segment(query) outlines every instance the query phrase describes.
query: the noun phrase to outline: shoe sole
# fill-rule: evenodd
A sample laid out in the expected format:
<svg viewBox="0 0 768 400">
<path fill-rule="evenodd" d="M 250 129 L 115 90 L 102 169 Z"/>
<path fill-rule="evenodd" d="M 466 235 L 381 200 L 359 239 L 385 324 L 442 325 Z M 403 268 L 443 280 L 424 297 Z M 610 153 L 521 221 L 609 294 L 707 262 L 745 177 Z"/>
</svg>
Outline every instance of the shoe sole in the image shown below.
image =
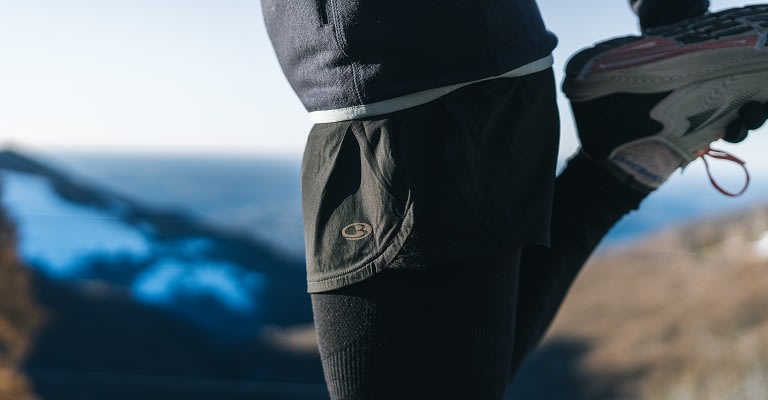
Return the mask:
<svg viewBox="0 0 768 400">
<path fill-rule="evenodd" d="M 614 93 L 656 93 L 675 90 L 695 83 L 738 74 L 748 74 L 768 69 L 768 50 L 766 46 L 768 27 L 768 5 L 755 5 L 725 10 L 700 17 L 689 19 L 673 25 L 647 30 L 642 37 L 632 36 L 618 38 L 597 44 L 578 53 L 569 60 L 562 89 L 572 102 L 583 102 Z M 768 80 L 758 86 L 768 85 Z"/>
<path fill-rule="evenodd" d="M 686 164 L 696 159 L 699 155 L 699 151 L 708 147 L 710 143 L 720 139 L 728 124 L 737 117 L 740 107 L 750 101 L 768 102 L 768 70 L 758 72 L 732 75 L 719 79 L 713 79 L 692 84 L 673 91 L 651 110 L 650 117 L 663 125 L 662 130 L 654 135 L 630 142 L 616 148 L 613 153 L 625 146 L 642 141 L 661 141 L 667 143 L 686 160 Z"/>
</svg>

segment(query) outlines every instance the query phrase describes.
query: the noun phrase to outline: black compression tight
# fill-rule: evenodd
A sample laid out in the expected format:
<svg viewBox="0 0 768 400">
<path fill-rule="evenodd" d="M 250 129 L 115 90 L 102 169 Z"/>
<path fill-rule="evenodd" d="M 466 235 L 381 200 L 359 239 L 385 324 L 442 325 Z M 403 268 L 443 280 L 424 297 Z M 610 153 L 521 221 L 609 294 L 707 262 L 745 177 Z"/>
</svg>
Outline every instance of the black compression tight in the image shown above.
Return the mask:
<svg viewBox="0 0 768 400">
<path fill-rule="evenodd" d="M 439 266 L 436 270 L 407 270 L 387 271 L 359 284 L 331 292 L 312 295 L 313 304 L 325 373 L 332 399 L 497 399 L 504 393 L 512 363 L 515 297 L 509 295 L 517 290 L 517 268 L 520 250 L 508 255 L 491 255 Z"/>
<path fill-rule="evenodd" d="M 501 399 L 507 383 L 524 360 L 538 345 L 560 306 L 569 288 L 589 256 L 601 239 L 624 214 L 638 207 L 645 194 L 634 192 L 592 162 L 576 156 L 556 181 L 550 247 L 528 247 L 504 254 L 493 254 L 420 270 L 402 270 L 385 272 L 361 283 L 335 291 L 311 295 L 323 366 L 332 399 L 435 399 L 480 400 Z"/>
</svg>

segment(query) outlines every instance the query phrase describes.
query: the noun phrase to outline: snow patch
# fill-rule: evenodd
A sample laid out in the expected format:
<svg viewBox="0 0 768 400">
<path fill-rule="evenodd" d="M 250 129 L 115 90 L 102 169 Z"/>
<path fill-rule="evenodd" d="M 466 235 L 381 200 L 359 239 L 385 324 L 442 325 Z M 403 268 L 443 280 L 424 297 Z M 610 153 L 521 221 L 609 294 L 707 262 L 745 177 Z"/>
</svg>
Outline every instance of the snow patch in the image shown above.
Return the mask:
<svg viewBox="0 0 768 400">
<path fill-rule="evenodd" d="M 764 259 L 768 259 L 768 232 L 764 232 L 754 243 L 754 249 L 758 256 Z"/>
</svg>

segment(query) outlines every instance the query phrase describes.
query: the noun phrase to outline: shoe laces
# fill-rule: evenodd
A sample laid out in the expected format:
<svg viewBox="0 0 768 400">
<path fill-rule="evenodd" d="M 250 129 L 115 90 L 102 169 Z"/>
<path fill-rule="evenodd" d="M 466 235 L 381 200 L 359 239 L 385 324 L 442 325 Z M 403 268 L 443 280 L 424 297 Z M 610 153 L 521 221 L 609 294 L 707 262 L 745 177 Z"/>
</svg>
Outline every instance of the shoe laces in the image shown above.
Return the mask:
<svg viewBox="0 0 768 400">
<path fill-rule="evenodd" d="M 751 178 L 744 161 L 725 151 L 714 149 L 708 146 L 705 149 L 697 152 L 697 156 L 701 158 L 704 162 L 708 177 L 713 186 L 721 193 L 727 196 L 734 197 L 742 195 L 747 189 L 750 183 Z M 725 189 L 716 181 L 711 172 L 709 163 L 707 159 L 709 157 L 715 159 L 728 161 L 739 165 L 743 170 L 745 174 L 745 182 L 742 188 L 736 192 L 732 192 Z"/>
</svg>

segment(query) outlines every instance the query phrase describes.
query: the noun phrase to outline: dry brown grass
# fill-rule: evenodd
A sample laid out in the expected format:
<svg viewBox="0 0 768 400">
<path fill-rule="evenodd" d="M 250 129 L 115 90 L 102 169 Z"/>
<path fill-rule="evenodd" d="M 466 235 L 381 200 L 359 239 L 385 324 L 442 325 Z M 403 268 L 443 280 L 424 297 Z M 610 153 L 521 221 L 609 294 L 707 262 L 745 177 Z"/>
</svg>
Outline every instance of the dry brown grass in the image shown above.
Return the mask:
<svg viewBox="0 0 768 400">
<path fill-rule="evenodd" d="M 272 326 L 267 326 L 262 330 L 260 339 L 266 344 L 272 347 L 295 353 L 306 354 L 314 354 L 318 352 L 318 347 L 314 324 L 305 324 L 303 325 L 286 327 Z"/>
<path fill-rule="evenodd" d="M 33 299 L 28 271 L 18 261 L 13 230 L 1 212 L 0 215 L 0 400 L 32 400 L 36 398 L 32 392 L 28 381 L 19 369 L 19 365 L 33 341 L 34 334 L 42 321 L 43 312 Z"/>
<path fill-rule="evenodd" d="M 593 344 L 582 366 L 594 376 L 614 376 L 621 371 L 629 378 L 620 383 L 632 398 L 685 400 L 768 399 L 768 260 L 761 260 L 752 249 L 751 243 L 759 234 L 768 230 L 768 210 L 762 209 L 716 221 L 698 224 L 657 235 L 621 252 L 600 255 L 589 264 L 577 281 L 550 333 L 550 338 L 576 338 Z M 601 383 L 598 378 L 595 384 L 616 385 L 617 381 Z"/>
</svg>

